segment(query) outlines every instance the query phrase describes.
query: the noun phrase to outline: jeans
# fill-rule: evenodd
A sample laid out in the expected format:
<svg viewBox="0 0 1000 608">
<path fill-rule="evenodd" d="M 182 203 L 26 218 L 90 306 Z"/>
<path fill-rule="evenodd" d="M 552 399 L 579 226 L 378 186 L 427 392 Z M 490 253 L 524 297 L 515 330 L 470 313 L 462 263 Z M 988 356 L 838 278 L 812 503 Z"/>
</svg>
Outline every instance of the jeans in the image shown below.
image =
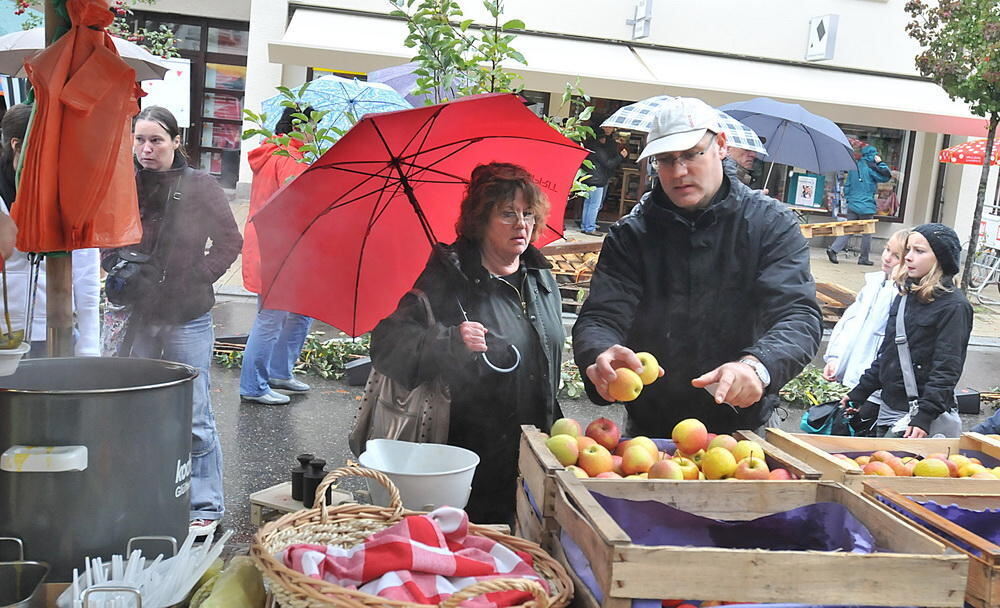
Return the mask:
<svg viewBox="0 0 1000 608">
<path fill-rule="evenodd" d="M 979 423 L 971 429 L 974 432 L 985 434 L 1000 434 L 1000 409 L 998 409 L 991 417 Z"/>
<path fill-rule="evenodd" d="M 258 298 L 258 312 L 246 344 L 240 378 L 240 395 L 255 397 L 265 394 L 269 390 L 268 379 L 292 379 L 292 370 L 303 346 L 312 322 L 311 318 L 291 312 L 261 308 Z"/>
<path fill-rule="evenodd" d="M 591 192 L 589 197 L 584 200 L 581 221 L 581 230 L 589 232 L 597 231 L 597 217 L 605 196 L 607 186 L 598 186 Z"/>
<path fill-rule="evenodd" d="M 190 496 L 190 519 L 220 519 L 224 512 L 222 452 L 210 399 L 210 382 L 209 371 L 214 340 L 214 331 L 211 313 L 206 313 L 187 322 L 176 325 L 143 325 L 137 329 L 131 356 L 169 360 L 191 366 L 200 372 L 193 382 L 192 417 L 192 466 Z"/>
<path fill-rule="evenodd" d="M 869 261 L 872 234 L 863 234 L 861 238 L 861 250 L 859 256 L 859 261 Z M 850 237 L 849 235 L 843 235 L 837 237 L 830 248 L 833 252 L 838 253 L 845 248 Z M 848 209 L 846 216 L 848 220 L 865 220 L 874 218 L 874 214 L 858 214 Z"/>
</svg>

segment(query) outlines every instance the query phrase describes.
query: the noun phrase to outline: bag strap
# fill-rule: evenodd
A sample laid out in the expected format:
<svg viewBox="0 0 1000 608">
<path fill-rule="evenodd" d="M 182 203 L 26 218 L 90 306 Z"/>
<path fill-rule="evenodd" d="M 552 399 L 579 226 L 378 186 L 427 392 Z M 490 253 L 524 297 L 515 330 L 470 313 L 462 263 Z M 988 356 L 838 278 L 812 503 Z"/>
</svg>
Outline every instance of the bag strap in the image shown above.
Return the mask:
<svg viewBox="0 0 1000 608">
<path fill-rule="evenodd" d="M 905 307 L 909 294 L 901 294 L 896 319 L 896 333 L 895 338 L 905 389 L 911 409 L 915 407 L 919 396 L 905 329 Z"/>
<path fill-rule="evenodd" d="M 417 288 L 412 288 L 409 293 L 418 299 L 425 309 L 425 314 L 427 321 L 427 327 L 430 328 L 434 326 L 436 322 L 430 301 L 425 292 Z"/>
<path fill-rule="evenodd" d="M 189 166 L 185 166 L 171 188 L 166 199 L 163 222 L 157 235 L 156 242 L 150 254 L 150 259 L 155 261 L 160 258 L 159 254 L 162 252 L 163 269 L 165 276 L 166 270 L 166 263 L 172 248 L 174 239 L 168 238 L 163 238 L 164 234 L 169 232 L 175 223 L 179 204 L 183 197 L 182 185 L 184 177 L 193 171 Z"/>
</svg>

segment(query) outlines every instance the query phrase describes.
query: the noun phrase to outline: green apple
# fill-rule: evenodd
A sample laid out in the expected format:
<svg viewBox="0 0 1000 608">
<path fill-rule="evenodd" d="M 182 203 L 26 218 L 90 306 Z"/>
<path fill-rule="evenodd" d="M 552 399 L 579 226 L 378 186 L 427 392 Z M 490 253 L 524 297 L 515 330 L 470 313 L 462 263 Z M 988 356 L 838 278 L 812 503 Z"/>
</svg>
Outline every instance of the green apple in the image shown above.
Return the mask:
<svg viewBox="0 0 1000 608">
<path fill-rule="evenodd" d="M 581 426 L 579 422 L 571 418 L 560 418 L 554 422 L 550 430 L 550 435 L 554 436 L 562 434 L 577 437 L 583 434 Z"/>
<path fill-rule="evenodd" d="M 572 465 L 576 463 L 579 455 L 579 447 L 575 437 L 563 434 L 555 434 L 546 441 L 546 446 L 563 466 Z"/>
</svg>

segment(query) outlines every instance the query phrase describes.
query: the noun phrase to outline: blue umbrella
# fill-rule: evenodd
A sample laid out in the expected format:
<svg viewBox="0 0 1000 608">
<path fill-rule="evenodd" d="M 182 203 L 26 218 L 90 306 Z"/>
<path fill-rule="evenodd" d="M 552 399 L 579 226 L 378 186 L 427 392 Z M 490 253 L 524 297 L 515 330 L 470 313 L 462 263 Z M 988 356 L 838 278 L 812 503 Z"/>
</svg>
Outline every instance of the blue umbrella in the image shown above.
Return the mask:
<svg viewBox="0 0 1000 608">
<path fill-rule="evenodd" d="M 850 170 L 856 167 L 851 145 L 842 130 L 830 120 L 809 112 L 799 105 L 784 103 L 764 97 L 728 104 L 719 108 L 752 129 L 767 141 L 767 160 L 776 163 L 801 167 L 816 173 L 828 173 L 844 170 Z"/>
<path fill-rule="evenodd" d="M 611 127 L 648 133 L 655 115 L 665 103 L 676 98 L 668 95 L 661 95 L 642 100 L 618 109 L 601 124 L 602 127 Z M 720 126 L 727 135 L 727 144 L 731 146 L 746 149 L 766 155 L 767 151 L 754 131 L 725 113 L 718 110 Z"/>
<path fill-rule="evenodd" d="M 377 113 L 408 109 L 413 107 L 406 99 L 387 85 L 347 79 L 332 75 L 327 75 L 310 82 L 308 88 L 300 99 L 315 110 L 328 112 L 319 123 L 320 128 L 334 127 L 346 131 L 365 114 Z M 266 116 L 265 126 L 273 130 L 285 109 L 280 102 L 288 100 L 284 96 L 278 95 L 264 100 L 261 107 Z M 353 116 L 353 122 L 349 116 Z"/>
</svg>

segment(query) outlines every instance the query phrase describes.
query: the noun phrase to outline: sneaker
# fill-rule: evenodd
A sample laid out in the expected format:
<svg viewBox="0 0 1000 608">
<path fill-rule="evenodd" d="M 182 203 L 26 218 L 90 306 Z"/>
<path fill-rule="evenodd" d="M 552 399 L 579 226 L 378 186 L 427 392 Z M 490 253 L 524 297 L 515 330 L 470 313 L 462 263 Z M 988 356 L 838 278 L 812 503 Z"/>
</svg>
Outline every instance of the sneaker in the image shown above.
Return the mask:
<svg viewBox="0 0 1000 608">
<path fill-rule="evenodd" d="M 858 263 L 859 265 L 868 266 L 873 266 L 874 262 L 870 260 L 863 260 L 859 259 Z"/>
<path fill-rule="evenodd" d="M 837 257 L 837 253 L 833 250 L 828 248 L 826 249 L 826 253 L 830 262 L 834 264 L 838 264 L 839 262 Z"/>
<path fill-rule="evenodd" d="M 212 536 L 219 524 L 219 520 L 215 519 L 213 520 L 201 518 L 197 518 L 190 521 L 189 526 L 189 534 L 196 534 L 197 537 Z"/>
<path fill-rule="evenodd" d="M 599 237 L 604 235 L 600 232 L 596 230 L 592 230 L 590 231 L 585 230 L 580 232 L 585 235 Z"/>
<path fill-rule="evenodd" d="M 241 395 L 241 400 L 245 401 L 258 403 L 266 405 L 283 405 L 290 402 L 290 397 L 270 390 L 258 396 Z"/>
<path fill-rule="evenodd" d="M 293 377 L 288 379 L 270 378 L 268 381 L 269 386 L 274 389 L 279 389 L 297 392 L 305 392 L 311 390 L 311 386 Z"/>
</svg>

